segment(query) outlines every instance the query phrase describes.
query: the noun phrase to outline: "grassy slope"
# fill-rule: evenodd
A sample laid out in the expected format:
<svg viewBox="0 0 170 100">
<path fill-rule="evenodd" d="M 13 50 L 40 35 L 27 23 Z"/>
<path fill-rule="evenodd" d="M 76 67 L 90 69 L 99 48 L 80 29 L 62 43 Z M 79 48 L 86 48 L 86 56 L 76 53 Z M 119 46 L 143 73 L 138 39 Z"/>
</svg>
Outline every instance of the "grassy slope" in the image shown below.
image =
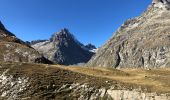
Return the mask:
<svg viewBox="0 0 170 100">
<path fill-rule="evenodd" d="M 112 85 L 110 84 L 119 85 L 119 84 L 114 81 L 104 78 L 99 78 L 86 75 L 80 73 L 74 72 L 57 67 L 57 68 L 53 66 L 41 64 L 34 64 L 22 63 L 24 64 L 18 63 L 4 63 L 0 62 L 0 74 L 4 73 L 7 70 L 6 76 L 13 76 L 14 80 L 16 80 L 19 78 L 25 78 L 25 79 L 29 78 L 29 84 L 30 84 L 27 88 L 27 90 L 25 90 L 21 93 L 20 94 L 20 98 L 24 98 L 28 96 L 28 98 L 33 98 L 30 100 L 49 100 L 53 99 L 60 100 L 74 100 L 70 98 L 77 98 L 75 97 L 69 97 L 68 94 L 69 94 L 73 91 L 69 91 L 55 92 L 53 91 L 58 90 L 64 85 L 70 85 L 74 83 L 84 84 L 88 84 L 90 86 L 97 88 L 101 88 L 103 87 L 108 88 Z M 8 89 L 13 88 L 7 85 L 5 90 L 10 90 Z M 1 95 L 1 92 L 4 90 L 1 90 L 0 93 Z M 107 84 L 106 81 L 109 81 Z M 78 95 L 80 94 L 76 94 L 76 96 Z"/>
<path fill-rule="evenodd" d="M 27 95 L 31 97 L 35 97 L 35 99 L 40 97 L 53 98 L 54 95 L 57 95 L 57 97 L 63 97 L 68 93 L 62 92 L 64 93 L 45 93 L 48 91 L 53 91 L 54 89 L 58 89 L 64 84 L 69 84 L 78 83 L 87 84 L 93 87 L 100 88 L 104 87 L 107 88 L 111 86 L 116 86 L 118 90 L 119 89 L 128 89 L 128 90 L 141 88 L 144 91 L 149 92 L 166 93 L 170 94 L 170 69 L 149 70 L 137 69 L 120 69 L 122 70 L 103 68 L 89 68 L 72 66 L 68 67 L 59 65 L 55 65 L 33 64 L 26 64 L 12 63 L 14 64 L 8 63 L 0 63 L 0 73 L 3 73 L 6 69 L 10 69 L 8 73 L 8 74 L 16 77 L 28 77 L 30 78 L 29 82 L 31 82 L 31 86 L 29 88 L 30 92 L 29 93 L 25 92 L 21 95 L 21 97 Z M 46 86 L 53 86 L 54 83 L 55 87 L 51 88 L 46 88 Z"/>
<path fill-rule="evenodd" d="M 59 67 L 61 68 L 75 72 L 81 73 L 87 75 L 98 77 L 107 78 L 118 82 L 123 83 L 123 85 L 128 87 L 132 87 L 137 88 L 135 87 L 147 88 L 147 92 L 167 93 L 170 93 L 170 69 L 156 69 L 152 70 L 136 69 L 123 69 L 117 70 L 117 69 L 99 68 L 92 68 L 76 67 L 72 66 L 74 67 Z"/>
</svg>

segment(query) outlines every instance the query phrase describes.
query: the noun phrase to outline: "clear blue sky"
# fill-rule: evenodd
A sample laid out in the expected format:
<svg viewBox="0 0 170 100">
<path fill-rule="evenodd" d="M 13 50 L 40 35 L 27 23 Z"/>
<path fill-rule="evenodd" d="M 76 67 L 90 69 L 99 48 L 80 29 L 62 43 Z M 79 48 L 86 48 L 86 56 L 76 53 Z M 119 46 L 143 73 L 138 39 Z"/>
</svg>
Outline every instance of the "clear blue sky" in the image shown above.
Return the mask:
<svg viewBox="0 0 170 100">
<path fill-rule="evenodd" d="M 139 15 L 144 11 L 145 11 L 148 6 L 151 2 L 151 0 L 0 0 L 0 20 L 3 22 L 7 29 L 14 33 L 18 37 L 26 41 L 34 40 L 39 39 L 47 39 L 54 33 L 65 27 L 69 29 L 71 33 L 73 33 L 78 40 L 85 44 L 90 43 L 94 44 L 98 47 L 104 44 L 113 34 L 126 19 L 132 18 Z"/>
</svg>

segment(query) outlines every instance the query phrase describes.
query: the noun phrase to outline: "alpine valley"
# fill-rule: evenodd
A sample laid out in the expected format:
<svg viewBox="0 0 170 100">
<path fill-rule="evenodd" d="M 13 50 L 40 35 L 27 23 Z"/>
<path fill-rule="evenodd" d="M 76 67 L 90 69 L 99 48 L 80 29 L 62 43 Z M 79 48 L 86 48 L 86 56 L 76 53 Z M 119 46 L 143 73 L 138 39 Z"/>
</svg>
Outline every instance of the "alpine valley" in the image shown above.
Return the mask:
<svg viewBox="0 0 170 100">
<path fill-rule="evenodd" d="M 127 20 L 102 47 L 98 48 L 91 44 L 84 45 L 76 39 L 74 35 L 65 28 L 60 31 L 53 34 L 50 39 L 44 40 L 37 40 L 29 42 L 25 42 L 6 29 L 0 21 L 0 100 L 170 100 L 170 0 L 153 0 L 145 12 L 141 14 L 141 16 Z"/>
</svg>

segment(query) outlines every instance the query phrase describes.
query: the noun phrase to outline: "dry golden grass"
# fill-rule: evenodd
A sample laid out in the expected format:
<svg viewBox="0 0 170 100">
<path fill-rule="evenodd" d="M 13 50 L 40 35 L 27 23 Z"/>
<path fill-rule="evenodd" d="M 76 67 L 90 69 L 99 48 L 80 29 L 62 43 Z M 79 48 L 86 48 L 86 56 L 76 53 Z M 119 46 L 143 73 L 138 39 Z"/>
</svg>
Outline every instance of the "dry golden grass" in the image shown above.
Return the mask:
<svg viewBox="0 0 170 100">
<path fill-rule="evenodd" d="M 30 77 L 31 77 L 36 80 L 39 79 L 43 82 L 45 83 L 43 84 L 50 82 L 48 81 L 56 80 L 56 84 L 63 83 L 59 81 L 64 81 L 65 83 L 76 82 L 83 83 L 87 83 L 93 86 L 100 87 L 105 86 L 103 87 L 113 86 L 117 86 L 121 87 L 120 89 L 140 89 L 145 92 L 149 92 L 164 93 L 168 93 L 170 96 L 170 69 L 154 69 L 150 70 L 138 69 L 123 69 L 117 70 L 119 69 L 105 68 L 99 68 L 101 67 L 95 68 L 82 67 L 74 66 L 64 66 L 58 65 L 38 64 L 29 64 L 25 63 L 21 64 L 17 63 L 4 63 L 0 62 L 1 66 L 7 66 L 3 68 L 10 68 L 11 70 L 10 75 L 20 73 L 19 75 L 24 75 Z M 43 76 L 49 76 L 45 80 L 45 82 Z M 1 68 L 0 73 L 2 70 L 2 73 L 5 69 Z M 37 75 L 39 76 L 34 76 Z"/>
<path fill-rule="evenodd" d="M 146 91 L 150 92 L 165 93 L 170 93 L 170 69 L 155 69 L 151 70 L 137 69 L 123 69 L 117 70 L 119 69 L 103 68 L 91 68 L 81 67 L 71 66 L 73 67 L 57 66 L 56 64 L 56 67 L 62 68 L 68 70 L 79 73 L 92 76 L 97 77 L 107 78 L 112 80 L 124 83 L 125 85 L 132 86 L 138 86 L 143 88 L 147 88 L 148 90 Z"/>
</svg>

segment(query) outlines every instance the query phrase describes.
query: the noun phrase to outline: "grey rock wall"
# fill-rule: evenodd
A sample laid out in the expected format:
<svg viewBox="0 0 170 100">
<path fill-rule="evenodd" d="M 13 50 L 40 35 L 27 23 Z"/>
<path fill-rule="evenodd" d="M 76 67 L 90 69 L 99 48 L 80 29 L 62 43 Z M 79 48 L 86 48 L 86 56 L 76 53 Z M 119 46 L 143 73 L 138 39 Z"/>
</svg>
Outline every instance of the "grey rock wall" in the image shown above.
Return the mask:
<svg viewBox="0 0 170 100">
<path fill-rule="evenodd" d="M 67 29 L 64 29 L 52 35 L 52 37 L 48 40 L 36 43 L 32 45 L 31 46 L 35 49 L 41 53 L 47 58 L 55 63 L 60 64 L 67 65 L 71 65 L 80 63 L 84 63 L 88 62 L 94 53 L 89 51 L 89 49 L 87 48 L 76 39 Z"/>
<path fill-rule="evenodd" d="M 116 33 L 114 33 L 113 37 L 99 49 L 95 56 L 93 56 L 91 60 L 88 62 L 87 66 L 106 67 L 122 68 L 126 67 L 155 68 L 162 68 L 169 67 L 170 65 L 170 11 L 167 9 L 163 9 L 159 7 L 155 7 L 155 3 L 149 6 L 149 7 L 141 16 L 128 20 L 120 27 Z M 159 1 L 155 1 L 153 2 L 157 2 Z"/>
</svg>

